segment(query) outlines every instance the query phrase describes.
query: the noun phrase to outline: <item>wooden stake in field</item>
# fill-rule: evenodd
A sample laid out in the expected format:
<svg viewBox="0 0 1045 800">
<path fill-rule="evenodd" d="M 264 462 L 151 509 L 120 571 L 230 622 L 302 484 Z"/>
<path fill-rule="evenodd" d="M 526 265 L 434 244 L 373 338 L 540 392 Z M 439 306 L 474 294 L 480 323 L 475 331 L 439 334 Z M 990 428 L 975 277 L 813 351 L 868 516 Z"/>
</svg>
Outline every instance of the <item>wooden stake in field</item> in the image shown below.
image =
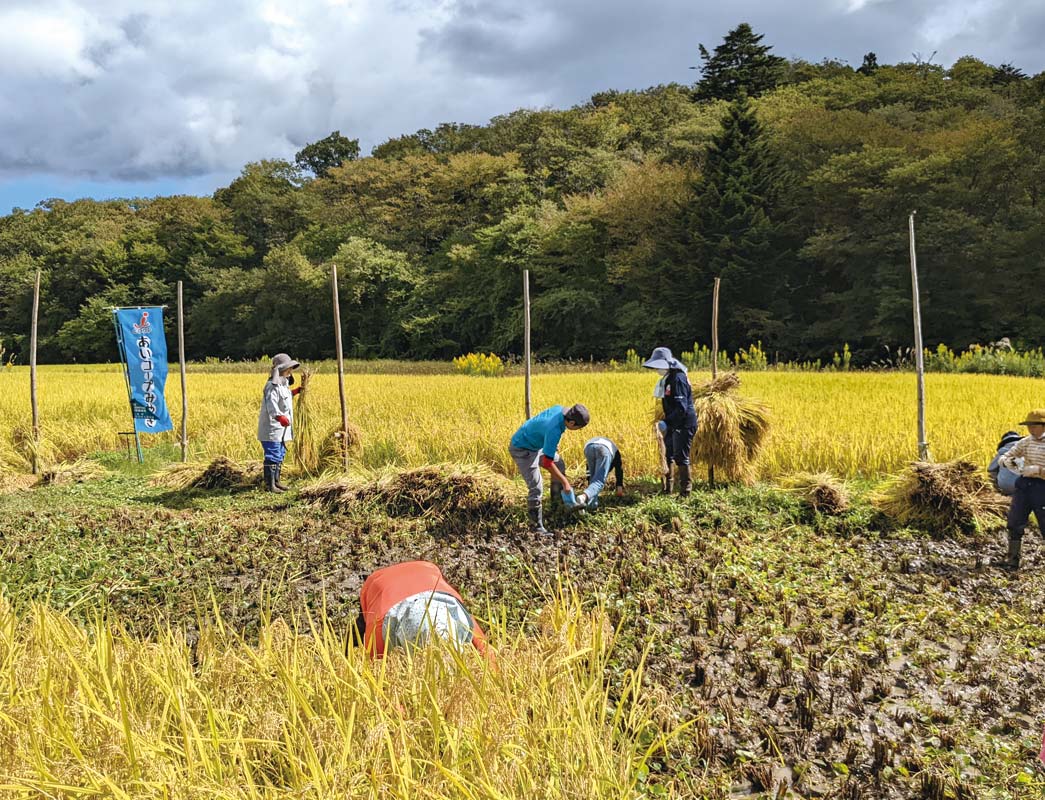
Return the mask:
<svg viewBox="0 0 1045 800">
<path fill-rule="evenodd" d="M 929 449 L 926 434 L 925 411 L 926 403 L 925 392 L 923 342 L 920 309 L 920 296 L 917 269 L 914 220 L 916 211 L 912 211 L 909 216 L 909 233 L 913 304 L 914 340 L 916 370 L 917 376 L 917 390 L 918 458 L 922 461 L 930 460 Z"/>
<path fill-rule="evenodd" d="M 40 427 L 37 388 L 37 362 L 38 318 L 41 276 L 41 270 L 38 269 L 35 277 L 31 324 L 30 361 L 30 382 L 32 417 L 32 471 L 34 475 L 39 473 Z"/>
<path fill-rule="evenodd" d="M 186 379 L 186 363 L 184 333 L 183 295 L 183 283 L 180 279 L 177 283 L 178 325 L 178 338 L 182 404 L 181 433 L 180 445 L 182 463 L 187 462 L 187 421 L 188 409 Z"/>
<path fill-rule="evenodd" d="M 714 381 L 717 377 L 718 343 L 718 323 L 719 307 L 720 277 L 716 277 L 714 281 L 712 317 L 712 378 Z"/>
<path fill-rule="evenodd" d="M 711 367 L 713 384 L 717 379 L 718 343 L 718 327 L 720 284 L 721 280 L 719 276 L 714 279 L 713 298 L 712 321 L 712 363 Z M 708 468 L 708 477 L 709 487 L 715 488 L 715 476 L 714 465 L 709 463 Z"/>
<path fill-rule="evenodd" d="M 343 462 L 343 467 L 347 472 L 349 460 L 349 439 L 348 416 L 346 401 L 344 381 L 344 366 L 342 336 L 336 264 L 331 264 L 331 278 L 334 318 L 335 324 L 335 338 L 337 362 L 339 396 L 341 415 L 341 442 Z"/>
<path fill-rule="evenodd" d="M 531 326 L 529 280 L 529 269 L 523 269 L 523 276 L 524 336 L 525 412 L 526 420 L 531 418 Z"/>
</svg>

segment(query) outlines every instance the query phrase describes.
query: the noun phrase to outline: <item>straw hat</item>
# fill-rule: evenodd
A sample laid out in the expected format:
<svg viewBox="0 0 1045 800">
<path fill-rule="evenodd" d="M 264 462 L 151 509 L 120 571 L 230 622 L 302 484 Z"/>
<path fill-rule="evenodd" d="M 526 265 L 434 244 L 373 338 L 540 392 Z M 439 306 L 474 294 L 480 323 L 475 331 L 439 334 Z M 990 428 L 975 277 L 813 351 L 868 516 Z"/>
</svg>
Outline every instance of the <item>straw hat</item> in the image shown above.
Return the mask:
<svg viewBox="0 0 1045 800">
<path fill-rule="evenodd" d="M 1045 424 L 1045 409 L 1036 409 L 1029 412 L 1026 419 L 1020 423 L 1021 425 L 1040 424 Z"/>
</svg>

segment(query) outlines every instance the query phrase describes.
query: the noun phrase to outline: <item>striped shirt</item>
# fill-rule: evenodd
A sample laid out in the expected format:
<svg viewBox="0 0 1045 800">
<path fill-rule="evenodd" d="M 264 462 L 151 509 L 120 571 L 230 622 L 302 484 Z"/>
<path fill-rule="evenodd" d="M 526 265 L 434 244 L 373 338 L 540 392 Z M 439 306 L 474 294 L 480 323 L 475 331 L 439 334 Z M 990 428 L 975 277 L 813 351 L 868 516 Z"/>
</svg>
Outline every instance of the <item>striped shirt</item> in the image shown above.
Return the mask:
<svg viewBox="0 0 1045 800">
<path fill-rule="evenodd" d="M 1037 466 L 1045 470 L 1045 436 L 1038 438 L 1026 436 L 1015 444 L 1000 460 L 1001 466 L 1023 475 L 1023 469 L 1030 466 Z M 1022 467 L 1017 463 L 1017 459 L 1022 459 Z"/>
</svg>

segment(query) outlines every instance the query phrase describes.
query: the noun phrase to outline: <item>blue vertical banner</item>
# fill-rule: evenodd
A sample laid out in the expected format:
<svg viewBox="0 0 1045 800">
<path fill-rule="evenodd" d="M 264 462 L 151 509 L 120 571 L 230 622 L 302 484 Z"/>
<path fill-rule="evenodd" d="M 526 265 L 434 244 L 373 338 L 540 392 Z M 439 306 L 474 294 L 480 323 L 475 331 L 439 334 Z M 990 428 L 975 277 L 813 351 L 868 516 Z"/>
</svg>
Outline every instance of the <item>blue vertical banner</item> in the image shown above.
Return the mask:
<svg viewBox="0 0 1045 800">
<path fill-rule="evenodd" d="M 113 310 L 119 347 L 124 364 L 133 419 L 136 433 L 156 433 L 173 429 L 173 425 L 166 403 L 164 390 L 168 371 L 167 347 L 163 327 L 163 307 L 136 307 L 132 308 L 117 308 Z"/>
</svg>

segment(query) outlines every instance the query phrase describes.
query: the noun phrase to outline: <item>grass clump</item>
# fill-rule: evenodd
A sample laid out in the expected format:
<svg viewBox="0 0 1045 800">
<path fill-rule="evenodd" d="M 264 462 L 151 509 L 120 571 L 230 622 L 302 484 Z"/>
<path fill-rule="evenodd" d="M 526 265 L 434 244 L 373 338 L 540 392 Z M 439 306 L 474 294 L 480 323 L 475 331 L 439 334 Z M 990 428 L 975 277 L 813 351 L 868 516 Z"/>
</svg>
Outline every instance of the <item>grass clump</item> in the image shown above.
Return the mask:
<svg viewBox="0 0 1045 800">
<path fill-rule="evenodd" d="M 887 516 L 900 524 L 913 526 L 936 535 L 946 535 L 954 532 L 975 533 L 986 522 L 1004 516 L 1009 502 L 995 491 L 980 468 L 968 461 L 957 460 L 943 463 L 914 462 L 899 475 L 892 478 L 883 485 L 874 498 L 875 506 Z"/>
<path fill-rule="evenodd" d="M 708 465 L 710 478 L 751 485 L 757 476 L 756 461 L 767 440 L 770 427 L 768 408 L 760 402 L 739 394 L 740 378 L 736 373 L 728 373 L 694 390 L 694 403 L 698 418 L 698 428 L 692 444 L 692 459 Z"/>
<path fill-rule="evenodd" d="M 796 494 L 813 512 L 829 515 L 836 515 L 844 513 L 850 508 L 850 497 L 846 485 L 829 473 L 824 472 L 818 473 L 801 472 L 785 478 L 780 482 L 781 488 Z"/>
</svg>

